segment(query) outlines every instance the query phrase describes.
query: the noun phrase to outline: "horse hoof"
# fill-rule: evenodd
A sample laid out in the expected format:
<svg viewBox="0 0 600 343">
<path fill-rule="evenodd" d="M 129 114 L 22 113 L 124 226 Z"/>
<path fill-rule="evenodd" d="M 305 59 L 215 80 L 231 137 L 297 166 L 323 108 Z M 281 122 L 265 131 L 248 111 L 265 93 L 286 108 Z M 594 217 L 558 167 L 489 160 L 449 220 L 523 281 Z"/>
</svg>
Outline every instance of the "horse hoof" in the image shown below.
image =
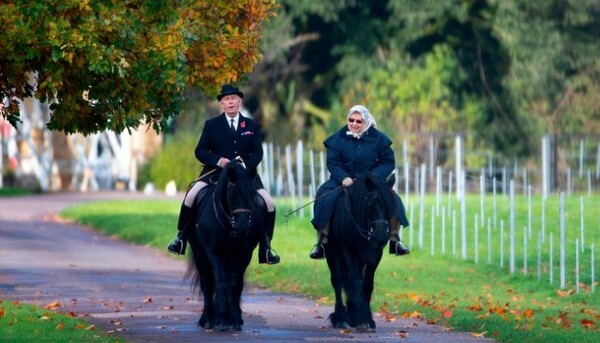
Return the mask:
<svg viewBox="0 0 600 343">
<path fill-rule="evenodd" d="M 340 321 L 333 325 L 334 328 L 339 329 L 347 329 L 351 326 L 345 321 Z"/>
<path fill-rule="evenodd" d="M 226 332 L 241 331 L 241 325 L 216 325 L 215 327 L 215 331 L 222 332 Z"/>
<path fill-rule="evenodd" d="M 371 327 L 371 325 L 367 323 L 363 323 L 363 324 L 358 325 L 354 328 L 359 332 L 364 333 L 375 332 L 375 328 Z"/>
<path fill-rule="evenodd" d="M 199 321 L 198 326 L 202 327 L 205 330 L 211 330 L 215 327 L 214 323 L 209 321 L 204 321 L 206 322 L 200 322 Z"/>
</svg>

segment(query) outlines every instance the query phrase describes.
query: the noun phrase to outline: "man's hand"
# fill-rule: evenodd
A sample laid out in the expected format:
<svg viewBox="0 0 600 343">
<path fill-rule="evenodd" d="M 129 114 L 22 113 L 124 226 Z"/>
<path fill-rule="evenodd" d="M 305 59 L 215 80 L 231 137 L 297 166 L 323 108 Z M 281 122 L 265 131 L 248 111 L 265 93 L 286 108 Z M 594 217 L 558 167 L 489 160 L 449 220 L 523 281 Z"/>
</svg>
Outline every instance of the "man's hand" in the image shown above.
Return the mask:
<svg viewBox="0 0 600 343">
<path fill-rule="evenodd" d="M 243 159 L 239 156 L 238 156 L 234 158 L 234 162 L 235 161 L 239 163 L 246 169 L 245 163 L 244 163 Z"/>
<path fill-rule="evenodd" d="M 224 157 L 223 157 L 219 159 L 218 163 L 217 163 L 219 167 L 224 168 L 230 161 L 230 160 Z"/>
<path fill-rule="evenodd" d="M 353 179 L 349 177 L 347 177 L 343 179 L 342 184 L 344 187 L 348 187 L 352 185 L 353 183 Z"/>
</svg>

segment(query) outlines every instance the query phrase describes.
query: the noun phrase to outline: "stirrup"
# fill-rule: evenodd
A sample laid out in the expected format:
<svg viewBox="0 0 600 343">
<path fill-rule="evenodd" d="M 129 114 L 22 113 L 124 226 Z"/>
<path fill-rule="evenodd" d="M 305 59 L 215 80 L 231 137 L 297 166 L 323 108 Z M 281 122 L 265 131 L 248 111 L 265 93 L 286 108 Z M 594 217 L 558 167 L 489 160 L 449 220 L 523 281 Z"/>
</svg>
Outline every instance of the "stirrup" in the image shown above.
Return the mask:
<svg viewBox="0 0 600 343">
<path fill-rule="evenodd" d="M 317 243 L 313 248 L 310 253 L 310 255 L 309 255 L 311 259 L 324 259 L 326 255 L 325 245 L 320 243 Z"/>
<path fill-rule="evenodd" d="M 280 262 L 280 258 L 276 252 L 271 248 L 267 248 L 264 252 L 259 250 L 259 264 L 267 264 L 272 265 L 277 264 Z"/>
<path fill-rule="evenodd" d="M 393 255 L 401 256 L 406 255 L 410 253 L 410 249 L 401 241 L 390 241 L 389 249 L 389 253 Z"/>
<path fill-rule="evenodd" d="M 169 252 L 174 254 L 177 255 L 184 255 L 185 253 L 186 248 L 186 244 L 183 240 L 178 237 L 175 237 L 169 244 L 167 248 Z"/>
</svg>

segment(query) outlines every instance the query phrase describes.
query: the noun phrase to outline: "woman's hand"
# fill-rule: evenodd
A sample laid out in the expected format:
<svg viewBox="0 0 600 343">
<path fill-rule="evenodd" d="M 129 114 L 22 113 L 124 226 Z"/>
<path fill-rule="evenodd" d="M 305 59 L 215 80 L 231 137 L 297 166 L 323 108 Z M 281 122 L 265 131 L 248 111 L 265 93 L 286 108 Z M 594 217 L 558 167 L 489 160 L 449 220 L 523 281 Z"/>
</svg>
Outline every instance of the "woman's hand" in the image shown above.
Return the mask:
<svg viewBox="0 0 600 343">
<path fill-rule="evenodd" d="M 344 187 L 348 187 L 352 185 L 353 183 L 353 179 L 349 177 L 347 177 L 343 179 L 342 184 Z"/>
</svg>

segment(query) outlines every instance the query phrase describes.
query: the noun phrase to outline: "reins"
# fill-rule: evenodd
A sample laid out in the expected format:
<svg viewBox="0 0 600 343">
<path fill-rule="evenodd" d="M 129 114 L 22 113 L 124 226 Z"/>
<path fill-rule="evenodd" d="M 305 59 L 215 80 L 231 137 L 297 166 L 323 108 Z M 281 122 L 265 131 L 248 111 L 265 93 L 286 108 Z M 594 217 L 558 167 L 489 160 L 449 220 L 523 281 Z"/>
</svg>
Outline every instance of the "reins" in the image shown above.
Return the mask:
<svg viewBox="0 0 600 343">
<path fill-rule="evenodd" d="M 208 176 L 217 171 L 219 169 L 214 169 L 209 172 L 205 174 L 200 176 L 195 179 L 188 185 L 187 192 L 192 188 L 195 183 Z"/>
<path fill-rule="evenodd" d="M 348 196 L 348 192 L 346 191 L 345 190 L 344 202 L 346 211 L 347 211 L 350 218 L 356 230 L 359 234 L 360 235 L 367 240 L 370 240 L 370 237 L 373 230 L 370 226 L 366 230 L 361 227 L 357 222 L 352 214 L 350 207 Z"/>
<path fill-rule="evenodd" d="M 345 186 L 341 185 L 327 192 L 311 201 L 300 207 L 284 215 L 284 217 L 289 218 L 289 216 L 299 211 L 309 205 L 335 192 L 344 187 Z"/>
<path fill-rule="evenodd" d="M 247 208 L 242 208 L 231 210 L 229 214 L 223 206 L 223 204 L 221 201 L 217 201 L 216 196 L 216 190 L 212 192 L 212 202 L 214 214 L 221 227 L 225 228 L 226 226 L 221 219 L 221 217 L 219 214 L 219 208 L 221 213 L 226 217 L 229 223 L 231 228 L 233 229 L 235 225 L 235 219 L 234 215 L 240 213 L 251 213 L 252 211 Z M 217 207 L 217 203 L 220 205 Z M 209 174 L 204 174 L 207 175 Z"/>
</svg>

